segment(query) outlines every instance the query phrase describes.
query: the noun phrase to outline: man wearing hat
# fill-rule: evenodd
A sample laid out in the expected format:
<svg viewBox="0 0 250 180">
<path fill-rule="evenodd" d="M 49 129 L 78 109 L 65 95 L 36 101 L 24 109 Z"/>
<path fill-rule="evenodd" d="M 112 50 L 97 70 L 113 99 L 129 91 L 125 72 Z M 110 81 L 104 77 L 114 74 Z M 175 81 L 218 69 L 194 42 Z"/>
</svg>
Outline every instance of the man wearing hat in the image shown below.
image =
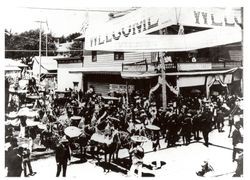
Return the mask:
<svg viewBox="0 0 250 180">
<path fill-rule="evenodd" d="M 223 131 L 224 123 L 224 115 L 221 109 L 219 109 L 217 113 L 217 121 L 216 119 L 217 123 L 218 132 L 225 132 Z"/>
<path fill-rule="evenodd" d="M 128 173 L 129 176 L 133 175 L 134 173 L 135 175 L 135 169 L 137 169 L 138 173 L 137 172 L 137 176 L 141 177 L 142 175 L 142 171 L 141 171 L 143 163 L 144 151 L 144 150 L 141 145 L 141 142 L 137 141 L 136 141 L 134 145 L 135 146 L 131 148 L 129 152 L 133 155 L 132 158 L 132 164 Z"/>
<path fill-rule="evenodd" d="M 208 147 L 209 145 L 209 134 L 211 130 L 212 118 L 212 114 L 208 108 L 205 108 L 205 109 L 201 116 L 200 121 L 201 119 L 200 123 L 201 125 L 200 129 L 202 133 L 204 140 L 204 145 Z"/>
<path fill-rule="evenodd" d="M 237 162 L 237 166 L 235 171 L 235 175 L 234 173 L 233 177 L 241 177 L 243 174 L 243 147 L 239 145 L 242 145 L 242 143 L 238 143 L 236 147 L 237 149 L 238 157 L 234 160 Z"/>
<path fill-rule="evenodd" d="M 55 152 L 55 156 L 57 165 L 57 170 L 56 177 L 59 177 L 61 170 L 62 166 L 63 168 L 63 177 L 66 177 L 66 173 L 68 160 L 70 160 L 70 152 L 69 148 L 68 143 L 69 142 L 65 136 L 63 136 L 63 137 L 59 142 L 59 143 L 56 148 Z"/>
<path fill-rule="evenodd" d="M 23 149 L 22 157 L 23 159 L 23 164 L 24 176 L 27 177 L 30 175 L 32 176 L 36 174 L 37 173 L 33 172 L 30 160 L 30 150 L 28 148 L 28 144 L 24 144 L 22 145 Z M 30 174 L 27 174 L 27 167 L 28 165 L 29 173 Z"/>
<path fill-rule="evenodd" d="M 20 177 L 22 172 L 22 158 L 21 156 L 22 152 L 22 148 L 18 147 L 17 140 L 16 138 L 11 138 L 10 141 L 10 145 L 11 145 L 5 153 L 5 166 L 6 166 L 8 171 L 7 173 L 7 177 Z"/>
<path fill-rule="evenodd" d="M 237 147 L 236 149 L 237 144 L 242 143 L 243 143 L 243 138 L 242 134 L 240 130 L 241 128 L 240 121 L 236 121 L 235 124 L 235 129 L 232 134 L 232 138 L 233 150 L 232 159 L 234 163 L 237 151 Z"/>
</svg>

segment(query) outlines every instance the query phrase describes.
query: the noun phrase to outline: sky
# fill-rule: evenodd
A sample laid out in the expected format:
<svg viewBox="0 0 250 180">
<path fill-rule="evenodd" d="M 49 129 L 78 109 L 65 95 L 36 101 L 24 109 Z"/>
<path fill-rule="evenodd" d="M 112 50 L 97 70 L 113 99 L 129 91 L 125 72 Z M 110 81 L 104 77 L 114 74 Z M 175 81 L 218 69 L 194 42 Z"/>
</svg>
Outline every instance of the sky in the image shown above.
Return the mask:
<svg viewBox="0 0 250 180">
<path fill-rule="evenodd" d="M 90 9 L 91 10 L 95 9 L 102 10 L 126 10 L 132 7 L 151 6 L 162 6 L 162 4 L 165 6 L 194 6 L 194 4 L 200 6 L 199 3 L 184 3 L 186 2 L 182 0 L 176 0 L 170 3 L 162 0 L 158 0 L 156 5 L 153 0 L 121 0 L 123 1 L 115 0 L 71 0 L 2 0 L 4 7 L 2 13 L 4 17 L 1 23 L 4 29 L 10 30 L 18 33 L 26 31 L 31 29 L 35 29 L 39 28 L 39 23 L 34 21 L 47 21 L 48 27 L 44 23 L 42 27 L 45 31 L 49 30 L 54 36 L 66 36 L 72 33 L 76 32 L 80 32 L 83 23 L 87 21 L 90 23 L 100 23 L 104 22 L 108 20 L 108 12 L 94 12 L 80 11 Z M 30 9 L 26 7 L 48 8 L 71 9 L 80 10 L 78 11 L 54 10 L 34 9 Z M 225 3 L 218 3 L 218 1 L 210 0 L 210 6 L 213 1 L 215 1 L 217 6 L 225 6 Z M 204 1 L 201 5 L 207 5 Z M 235 5 L 241 5 L 239 3 Z M 199 2 L 198 0 L 195 2 Z"/>
<path fill-rule="evenodd" d="M 47 22 L 48 26 L 44 23 L 42 23 L 42 29 L 47 32 L 51 32 L 55 36 L 66 36 L 72 33 L 77 32 L 81 32 L 82 26 L 88 22 L 101 23 L 107 21 L 109 12 L 101 12 L 102 11 L 125 10 L 129 9 L 129 7 L 108 7 L 100 6 L 102 7 L 95 6 L 97 7 L 86 6 L 84 1 L 76 0 L 70 1 L 64 0 L 60 0 L 60 2 L 56 0 L 51 0 L 51 2 L 47 0 L 39 1 L 35 1 L 36 3 L 32 1 L 22 0 L 11 0 L 7 1 L 5 10 L 8 17 L 3 19 L 3 27 L 8 30 L 14 33 L 18 33 L 26 31 L 31 29 L 35 29 L 39 28 L 40 24 L 35 21 L 40 21 Z M 72 10 L 59 10 L 37 9 L 33 8 L 44 8 L 55 9 L 53 8 L 62 9 L 74 9 Z M 93 11 L 91 10 L 102 10 L 99 12 Z M 88 10 L 90 11 L 83 11 Z"/>
</svg>

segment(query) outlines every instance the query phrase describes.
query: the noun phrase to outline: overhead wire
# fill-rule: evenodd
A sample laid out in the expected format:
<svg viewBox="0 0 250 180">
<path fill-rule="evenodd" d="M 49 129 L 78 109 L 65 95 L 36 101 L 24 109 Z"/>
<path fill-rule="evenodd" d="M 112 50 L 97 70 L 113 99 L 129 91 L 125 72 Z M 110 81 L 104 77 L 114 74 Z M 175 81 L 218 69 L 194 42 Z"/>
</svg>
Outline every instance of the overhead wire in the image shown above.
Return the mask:
<svg viewBox="0 0 250 180">
<path fill-rule="evenodd" d="M 39 52 L 39 50 L 29 50 L 21 49 L 17 50 L 7 49 L 4 51 L 11 52 Z M 48 50 L 46 51 L 55 52 L 63 52 L 78 51 L 84 51 L 81 49 L 77 50 L 69 50 L 63 51 L 59 50 L 61 51 L 55 50 Z M 47 50 L 42 50 L 40 51 L 44 52 Z"/>
<path fill-rule="evenodd" d="M 97 12 L 101 12 L 105 13 L 110 12 L 123 12 L 125 11 L 110 10 L 93 9 L 80 9 L 64 8 L 56 8 L 40 7 L 22 7 L 20 8 L 34 9 L 45 10 L 49 10 L 64 11 L 82 11 Z"/>
</svg>

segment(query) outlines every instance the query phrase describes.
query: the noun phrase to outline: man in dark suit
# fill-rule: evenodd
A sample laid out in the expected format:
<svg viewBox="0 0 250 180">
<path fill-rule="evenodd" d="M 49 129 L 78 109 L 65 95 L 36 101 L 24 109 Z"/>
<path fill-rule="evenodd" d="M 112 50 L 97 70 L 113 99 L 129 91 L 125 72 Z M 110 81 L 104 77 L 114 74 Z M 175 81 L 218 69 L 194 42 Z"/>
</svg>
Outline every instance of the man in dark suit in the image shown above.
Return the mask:
<svg viewBox="0 0 250 180">
<path fill-rule="evenodd" d="M 56 177 L 59 177 L 61 170 L 62 167 L 63 169 L 63 177 L 66 177 L 66 173 L 68 160 L 70 160 L 70 154 L 68 142 L 70 142 L 65 138 L 67 137 L 63 137 L 60 141 L 56 148 L 55 153 L 56 160 L 57 164 L 57 170 Z"/>
<path fill-rule="evenodd" d="M 23 149 L 22 147 L 14 146 L 11 144 L 12 145 L 8 150 L 6 154 L 7 158 L 7 164 L 8 170 L 7 177 L 21 177 L 22 169 L 22 155 Z"/>
<path fill-rule="evenodd" d="M 207 107 L 206 107 L 203 113 L 202 112 L 201 121 L 201 128 L 200 126 L 203 135 L 204 141 L 205 142 L 204 145 L 208 147 L 209 145 L 209 134 L 211 130 L 212 118 L 212 114 Z"/>
</svg>

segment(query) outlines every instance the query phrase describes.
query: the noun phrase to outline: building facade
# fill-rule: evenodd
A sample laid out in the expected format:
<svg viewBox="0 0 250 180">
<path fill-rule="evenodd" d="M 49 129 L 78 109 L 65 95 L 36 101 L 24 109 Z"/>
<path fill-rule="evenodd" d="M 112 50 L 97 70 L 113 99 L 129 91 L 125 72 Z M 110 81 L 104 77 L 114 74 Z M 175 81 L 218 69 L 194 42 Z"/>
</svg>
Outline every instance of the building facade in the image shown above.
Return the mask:
<svg viewBox="0 0 250 180">
<path fill-rule="evenodd" d="M 206 41 L 210 42 L 209 38 L 205 39 L 196 38 L 196 32 L 204 32 L 216 26 L 241 26 L 241 21 L 239 20 L 241 12 L 238 9 L 234 13 L 234 22 L 229 21 L 229 19 L 220 17 L 215 12 L 219 9 L 211 8 L 207 11 L 192 9 L 184 9 L 182 15 L 179 20 L 183 19 L 183 26 L 172 20 L 160 22 L 166 12 L 161 9 L 158 11 L 148 9 L 144 10 L 142 8 L 106 23 L 96 32 L 89 31 L 83 39 L 84 46 L 82 63 L 77 64 L 72 62 L 68 64 L 58 64 L 58 77 L 61 76 L 61 80 L 58 79 L 58 88 L 66 88 L 66 82 L 61 83 L 67 71 L 68 76 L 78 80 L 79 87 L 85 91 L 92 85 L 96 92 L 101 94 L 106 95 L 113 91 L 120 92 L 131 92 L 134 90 L 142 90 L 146 97 L 152 92 L 156 91 L 161 83 L 162 74 L 161 69 L 164 68 L 168 96 L 177 96 L 181 94 L 189 93 L 194 88 L 198 89 L 207 96 L 217 91 L 230 93 L 235 92 L 241 93 L 238 87 L 242 87 L 242 42 L 233 40 L 224 42 L 223 40 L 216 42 L 216 39 L 205 47 L 203 43 L 199 49 L 199 42 Z M 186 50 L 166 50 L 147 50 L 147 46 L 152 47 L 151 41 L 144 41 L 143 35 L 160 35 L 165 38 L 174 35 L 178 35 L 178 42 L 176 45 L 174 40 L 172 41 L 173 47 L 183 46 L 181 39 L 182 34 L 191 35 L 192 39 L 186 42 L 193 42 L 193 44 L 187 44 L 186 47 L 196 44 L 197 48 L 186 48 Z M 114 27 L 112 24 L 120 25 L 132 24 L 126 33 L 124 29 L 119 33 L 109 37 L 106 35 L 106 40 L 95 38 L 98 33 L 104 34 Z M 147 15 L 151 16 L 146 20 L 136 24 L 131 23 Z M 131 41 L 131 47 L 123 44 L 130 42 L 125 38 L 130 35 L 135 37 Z M 145 48 L 145 51 L 131 50 L 130 47 Z M 206 14 L 210 19 L 206 19 L 198 14 Z M 161 45 L 162 41 L 158 39 L 157 47 Z M 118 51 L 120 47 L 125 47 L 124 51 Z M 164 67 L 161 65 L 161 59 L 164 59 Z M 173 14 L 168 14 L 171 19 Z M 185 18 L 185 12 L 189 18 Z M 122 40 L 122 34 L 126 40 Z M 70 87 L 74 86 L 70 81 Z M 162 93 L 158 89 L 157 94 Z M 223 20 L 219 23 L 218 19 Z M 191 11 L 192 17 L 189 17 Z M 136 17 L 135 20 L 130 17 Z M 173 10 L 167 12 L 175 12 Z M 112 30 L 117 30 L 117 27 Z M 145 13 L 150 11 L 152 13 Z M 142 36 L 135 36 L 139 34 Z M 126 47 L 129 47 L 127 51 Z"/>
</svg>

